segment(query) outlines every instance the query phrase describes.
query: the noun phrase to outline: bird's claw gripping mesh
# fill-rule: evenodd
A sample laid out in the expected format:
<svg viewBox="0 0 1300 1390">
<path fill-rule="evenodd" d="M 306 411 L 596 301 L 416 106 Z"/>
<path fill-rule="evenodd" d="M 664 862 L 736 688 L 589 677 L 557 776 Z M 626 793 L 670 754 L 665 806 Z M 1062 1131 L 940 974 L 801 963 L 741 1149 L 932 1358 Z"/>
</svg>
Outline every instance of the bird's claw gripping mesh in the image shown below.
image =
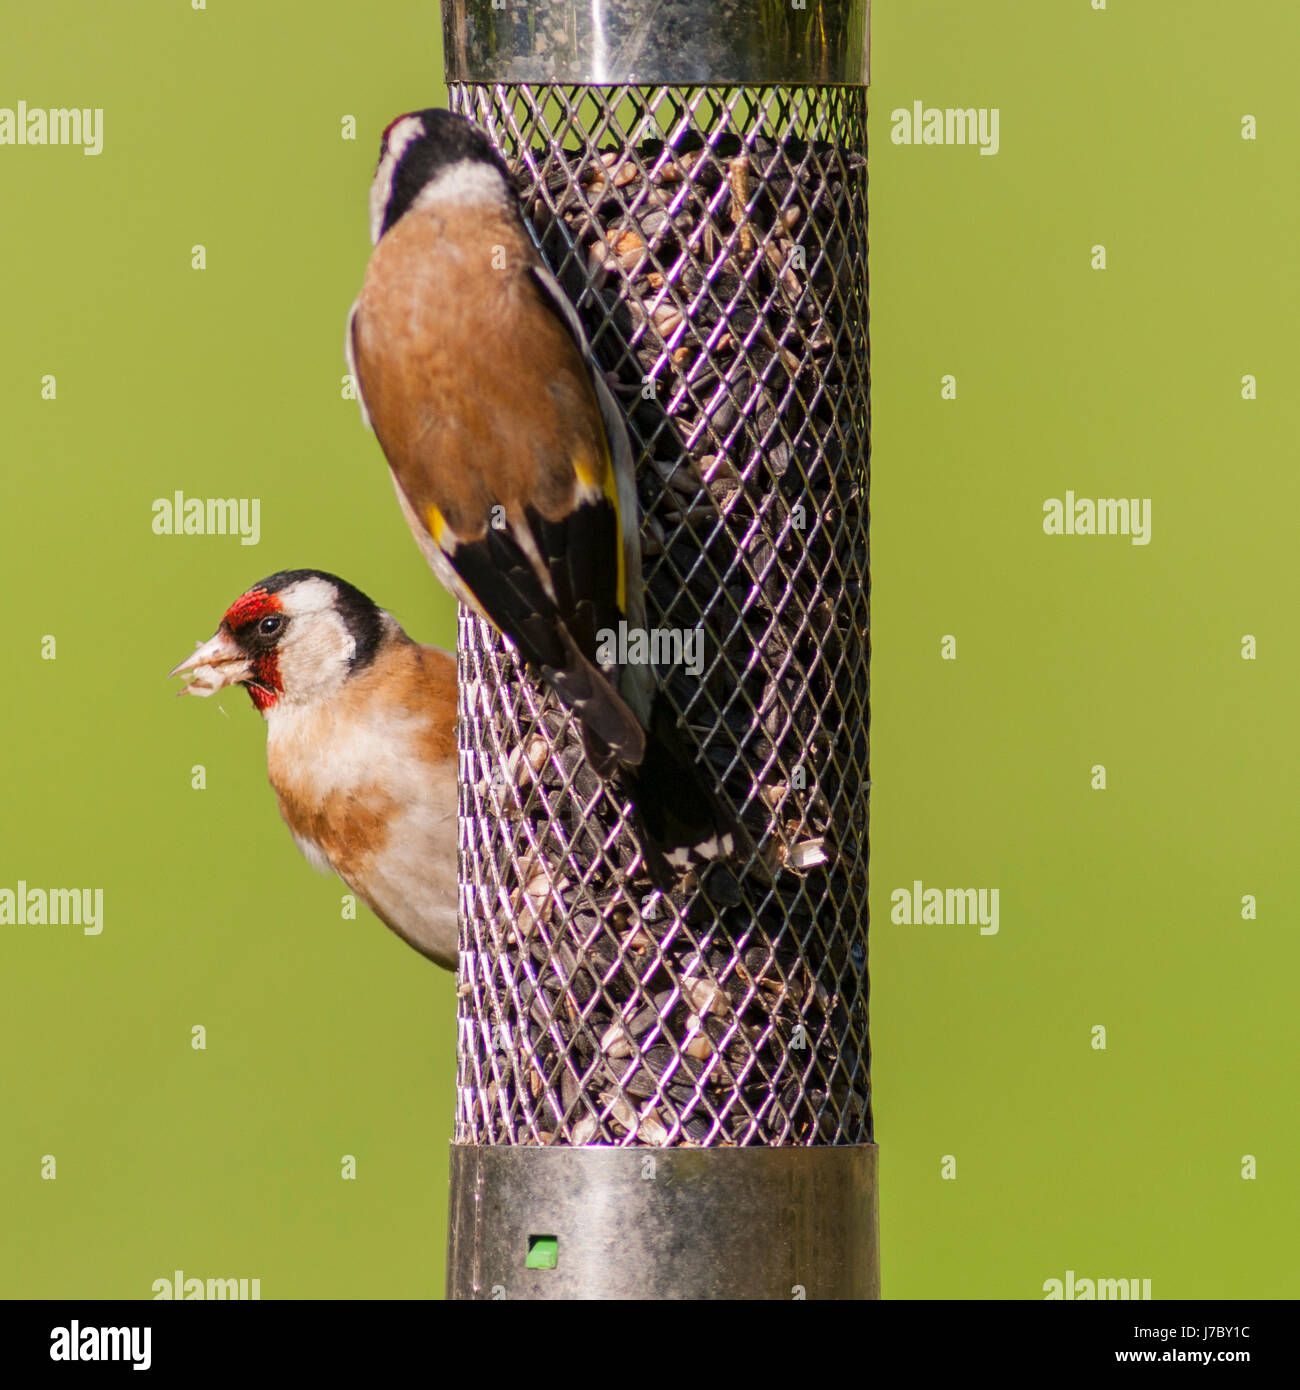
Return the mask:
<svg viewBox="0 0 1300 1390">
<path fill-rule="evenodd" d="M 578 309 L 598 362 L 627 413 L 637 467 L 649 628 L 703 635 L 702 670 L 686 671 L 691 651 L 657 670 L 691 744 L 758 846 L 749 862 L 716 867 L 665 897 L 646 878 L 621 793 L 598 780 L 584 760 L 578 727 L 488 626 L 462 609 L 460 637 L 462 936 L 457 1142 L 473 1144 L 857 1144 L 871 1139 L 866 961 L 868 732 L 868 367 L 866 93 L 860 88 L 610 88 L 454 84 L 451 104 L 486 128 L 507 159 L 546 259 Z"/>
</svg>

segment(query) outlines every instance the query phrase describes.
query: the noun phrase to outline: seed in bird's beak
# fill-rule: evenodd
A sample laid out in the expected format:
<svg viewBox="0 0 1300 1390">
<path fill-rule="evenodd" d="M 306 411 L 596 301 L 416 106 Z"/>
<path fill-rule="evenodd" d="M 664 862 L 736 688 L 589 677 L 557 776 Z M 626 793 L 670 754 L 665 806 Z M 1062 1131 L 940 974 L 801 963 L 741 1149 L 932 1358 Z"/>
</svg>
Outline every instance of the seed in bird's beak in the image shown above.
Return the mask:
<svg viewBox="0 0 1300 1390">
<path fill-rule="evenodd" d="M 195 695 L 205 697 L 246 678 L 251 673 L 251 661 L 223 627 L 208 642 L 200 644 L 192 655 L 169 672 L 168 677 L 183 676 L 188 684 L 177 695 Z"/>
</svg>

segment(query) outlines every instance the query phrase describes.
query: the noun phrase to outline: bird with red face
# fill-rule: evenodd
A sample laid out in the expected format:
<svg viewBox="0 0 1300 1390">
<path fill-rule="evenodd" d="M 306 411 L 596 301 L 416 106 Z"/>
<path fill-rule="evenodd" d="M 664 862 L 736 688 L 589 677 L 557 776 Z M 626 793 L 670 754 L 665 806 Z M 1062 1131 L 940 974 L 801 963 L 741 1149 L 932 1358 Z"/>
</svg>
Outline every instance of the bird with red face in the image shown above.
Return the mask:
<svg viewBox="0 0 1300 1390">
<path fill-rule="evenodd" d="M 267 722 L 267 772 L 283 818 L 305 857 L 323 871 L 333 870 L 390 929 L 433 962 L 454 970 L 457 957 L 457 683 L 454 657 L 409 638 L 396 621 L 353 585 L 321 570 L 281 571 L 252 586 L 228 608 L 215 635 L 169 674 L 187 678 L 184 694 L 207 696 L 232 685 L 242 685 Z"/>
</svg>

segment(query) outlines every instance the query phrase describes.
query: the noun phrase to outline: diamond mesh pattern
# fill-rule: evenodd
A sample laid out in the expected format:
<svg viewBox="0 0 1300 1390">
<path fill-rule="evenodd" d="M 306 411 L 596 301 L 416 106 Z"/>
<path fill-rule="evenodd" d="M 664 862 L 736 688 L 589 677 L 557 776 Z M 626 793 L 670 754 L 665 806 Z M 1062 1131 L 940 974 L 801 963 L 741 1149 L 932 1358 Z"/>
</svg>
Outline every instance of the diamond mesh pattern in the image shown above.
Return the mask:
<svg viewBox="0 0 1300 1390">
<path fill-rule="evenodd" d="M 852 1144 L 871 1140 L 867 933 L 869 363 L 868 359 L 866 91 L 853 88 L 604 88 L 453 85 L 451 105 L 486 128 L 515 170 L 524 209 L 629 417 L 641 507 L 649 627 L 703 632 L 703 671 L 662 663 L 657 674 L 724 799 L 737 808 L 757 847 L 748 864 L 716 868 L 667 897 L 646 879 L 621 796 L 590 773 L 574 723 L 486 624 L 462 610 L 460 631 L 462 920 L 457 1142 L 477 1144 Z"/>
</svg>

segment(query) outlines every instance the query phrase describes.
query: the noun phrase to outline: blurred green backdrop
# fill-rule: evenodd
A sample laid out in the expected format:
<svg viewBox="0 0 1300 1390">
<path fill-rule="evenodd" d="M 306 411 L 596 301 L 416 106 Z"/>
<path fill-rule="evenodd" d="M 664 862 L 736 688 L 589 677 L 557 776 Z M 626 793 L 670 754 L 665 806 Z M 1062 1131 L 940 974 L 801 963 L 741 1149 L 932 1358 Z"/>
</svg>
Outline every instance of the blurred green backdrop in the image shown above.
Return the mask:
<svg viewBox="0 0 1300 1390">
<path fill-rule="evenodd" d="M 1109 0 L 875 0 L 871 147 L 874 401 L 873 1030 L 886 1296 L 1038 1298 L 1052 1277 L 1150 1277 L 1155 1298 L 1300 1295 L 1298 1260 L 1279 1235 L 1297 1226 L 1295 762 L 1290 696 L 1300 672 L 1290 616 L 1297 475 L 1296 339 L 1300 12 L 1283 0 Z M 6 659 L 0 887 L 102 887 L 105 929 L 0 925 L 0 1296 L 147 1297 L 171 1273 L 261 1279 L 262 1297 L 429 1297 L 441 1293 L 454 1069 L 454 986 L 368 916 L 341 919 L 342 887 L 297 856 L 266 785 L 262 724 L 242 694 L 177 702 L 163 677 L 248 583 L 284 566 L 331 568 L 366 589 L 421 639 L 454 645 L 454 610 L 408 541 L 378 449 L 341 393 L 343 320 L 367 261 L 366 192 L 382 127 L 396 113 L 445 99 L 434 1 L 146 0 L 109 10 L 88 0 L 53 0 L 0 13 L 0 105 L 103 107 L 104 150 L 0 145 L 0 244 L 6 299 L 0 361 L 4 502 L 0 515 L 0 634 Z M 1151 498 L 1152 542 L 1044 535 L 1043 502 L 1076 495 Z M 926 106 L 998 108 L 1000 151 L 892 144 L 891 110 Z M 925 885 L 1000 889 L 1000 930 L 891 923 L 890 892 Z M 261 498 L 261 538 L 154 535 L 152 502 L 185 495 Z"/>
</svg>

